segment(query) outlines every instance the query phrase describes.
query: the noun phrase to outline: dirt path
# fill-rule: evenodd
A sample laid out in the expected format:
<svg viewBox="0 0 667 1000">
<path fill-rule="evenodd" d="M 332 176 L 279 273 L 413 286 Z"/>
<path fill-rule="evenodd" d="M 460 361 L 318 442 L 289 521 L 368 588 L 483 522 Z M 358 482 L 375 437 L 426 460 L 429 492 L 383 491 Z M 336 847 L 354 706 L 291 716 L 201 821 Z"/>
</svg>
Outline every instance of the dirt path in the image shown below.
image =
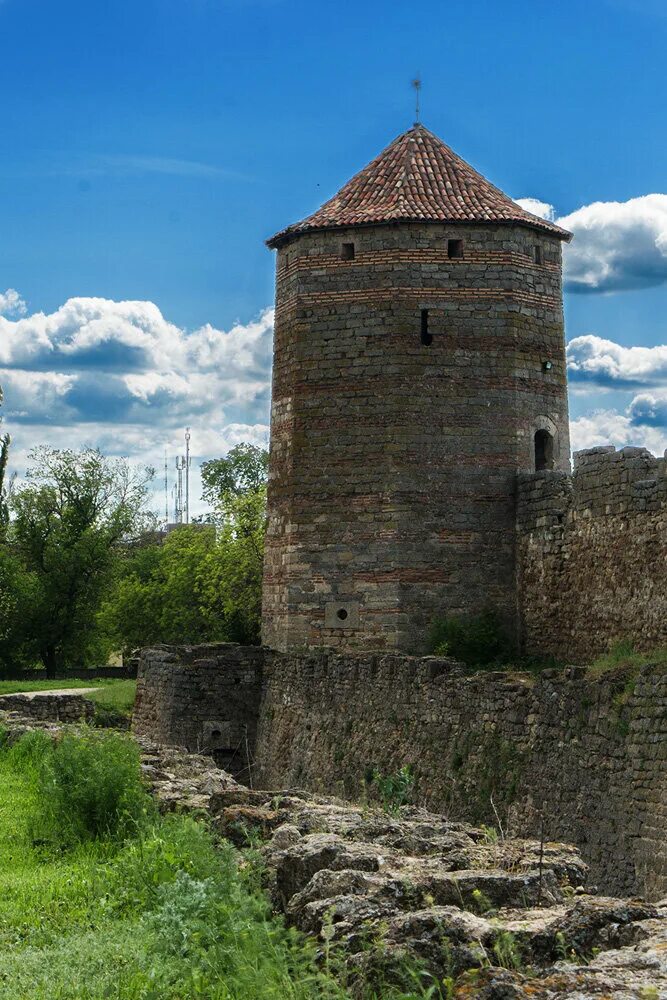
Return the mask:
<svg viewBox="0 0 667 1000">
<path fill-rule="evenodd" d="M 56 696 L 77 695 L 81 696 L 92 693 L 99 690 L 99 688 L 89 687 L 83 687 L 79 688 L 49 689 L 37 691 L 22 691 L 5 694 L 0 694 L 0 702 L 4 698 L 14 698 L 18 696 L 31 700 L 35 698 L 50 696 Z"/>
</svg>

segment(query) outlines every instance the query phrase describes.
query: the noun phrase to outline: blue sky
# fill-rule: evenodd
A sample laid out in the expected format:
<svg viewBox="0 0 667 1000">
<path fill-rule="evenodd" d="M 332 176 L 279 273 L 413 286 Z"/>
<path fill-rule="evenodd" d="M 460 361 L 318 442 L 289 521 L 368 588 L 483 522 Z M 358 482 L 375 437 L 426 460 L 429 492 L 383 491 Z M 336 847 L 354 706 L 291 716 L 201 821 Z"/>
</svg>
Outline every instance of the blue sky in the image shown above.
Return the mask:
<svg viewBox="0 0 667 1000">
<path fill-rule="evenodd" d="M 0 277 L 0 382 L 5 388 L 5 421 L 15 440 L 14 463 L 20 472 L 31 443 L 92 444 L 159 465 L 165 442 L 173 451 L 184 424 L 191 423 L 196 458 L 219 453 L 240 439 L 263 440 L 266 436 L 274 260 L 262 241 L 270 234 L 312 210 L 414 120 L 410 78 L 423 75 L 423 122 L 512 197 L 538 199 L 571 224 L 576 237 L 568 264 L 567 335 L 571 342 L 572 412 L 575 445 L 630 441 L 663 450 L 667 440 L 667 264 L 667 74 L 667 5 L 661 0 L 589 0 L 582 2 L 331 0 L 116 0 L 101 5 L 73 0 L 0 0 L 2 127 Z"/>
</svg>

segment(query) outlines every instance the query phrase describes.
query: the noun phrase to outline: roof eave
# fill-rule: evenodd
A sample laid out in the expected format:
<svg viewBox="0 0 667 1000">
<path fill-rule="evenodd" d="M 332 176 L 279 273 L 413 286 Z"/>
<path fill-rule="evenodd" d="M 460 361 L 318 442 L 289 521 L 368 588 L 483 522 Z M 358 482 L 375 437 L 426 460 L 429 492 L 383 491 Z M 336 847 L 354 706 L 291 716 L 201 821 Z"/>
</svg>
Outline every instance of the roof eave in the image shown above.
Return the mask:
<svg viewBox="0 0 667 1000">
<path fill-rule="evenodd" d="M 355 223 L 339 223 L 307 225 L 298 223 L 294 226 L 287 227 L 265 241 L 265 245 L 270 249 L 278 249 L 300 236 L 316 232 L 328 232 L 347 229 L 356 229 L 409 223 L 453 226 L 462 225 L 518 225 L 548 233 L 560 239 L 566 243 L 570 243 L 573 237 L 572 233 L 546 220 L 542 220 L 536 217 L 534 221 L 530 219 L 451 219 L 422 219 L 408 216 L 381 220 L 372 220 Z"/>
</svg>

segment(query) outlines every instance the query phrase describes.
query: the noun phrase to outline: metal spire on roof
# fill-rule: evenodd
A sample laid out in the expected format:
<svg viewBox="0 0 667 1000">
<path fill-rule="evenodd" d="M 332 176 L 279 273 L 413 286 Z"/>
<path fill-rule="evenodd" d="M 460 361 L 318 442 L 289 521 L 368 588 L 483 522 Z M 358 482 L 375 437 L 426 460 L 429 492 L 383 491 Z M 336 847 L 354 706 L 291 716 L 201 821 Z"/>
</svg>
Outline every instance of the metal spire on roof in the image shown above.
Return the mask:
<svg viewBox="0 0 667 1000">
<path fill-rule="evenodd" d="M 420 124 L 420 92 L 422 83 L 419 73 L 411 82 L 411 83 L 415 91 L 416 113 L 415 114 L 415 124 Z"/>
</svg>

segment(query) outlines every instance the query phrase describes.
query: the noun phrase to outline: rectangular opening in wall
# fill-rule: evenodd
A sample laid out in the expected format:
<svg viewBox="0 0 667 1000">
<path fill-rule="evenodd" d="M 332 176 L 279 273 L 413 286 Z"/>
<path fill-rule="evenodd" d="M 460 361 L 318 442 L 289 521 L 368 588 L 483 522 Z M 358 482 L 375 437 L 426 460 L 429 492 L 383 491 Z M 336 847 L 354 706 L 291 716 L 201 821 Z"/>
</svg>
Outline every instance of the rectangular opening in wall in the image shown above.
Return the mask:
<svg viewBox="0 0 667 1000">
<path fill-rule="evenodd" d="M 354 243 L 343 243 L 341 250 L 341 259 L 346 260 L 350 260 L 354 259 L 355 255 L 355 248 Z"/>
<path fill-rule="evenodd" d="M 463 257 L 463 240 L 459 239 L 449 239 L 447 243 L 448 253 L 448 257 L 454 259 Z"/>
<path fill-rule="evenodd" d="M 432 344 L 433 337 L 429 332 L 429 313 L 428 309 L 422 309 L 420 316 L 420 333 L 422 345 L 428 346 Z"/>
<path fill-rule="evenodd" d="M 541 246 L 536 245 L 534 249 L 534 253 L 535 263 L 538 265 L 542 265 L 543 261 L 543 257 L 542 250 Z"/>
</svg>

